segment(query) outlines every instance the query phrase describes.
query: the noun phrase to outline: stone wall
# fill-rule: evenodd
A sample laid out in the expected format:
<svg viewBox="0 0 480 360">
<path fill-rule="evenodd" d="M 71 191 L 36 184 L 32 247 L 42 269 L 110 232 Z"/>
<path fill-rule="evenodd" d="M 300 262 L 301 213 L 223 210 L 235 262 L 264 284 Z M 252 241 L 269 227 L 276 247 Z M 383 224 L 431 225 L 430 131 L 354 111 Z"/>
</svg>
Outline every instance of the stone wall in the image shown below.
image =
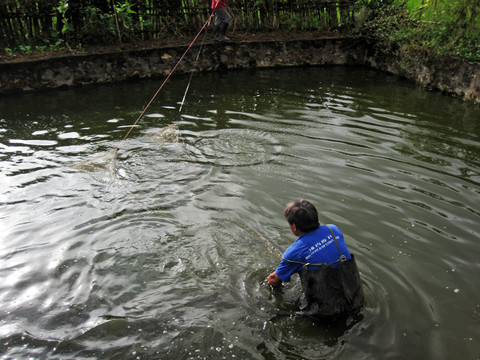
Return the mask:
<svg viewBox="0 0 480 360">
<path fill-rule="evenodd" d="M 461 59 L 456 57 L 435 55 L 421 48 L 405 51 L 399 50 L 395 55 L 383 53 L 374 46 L 366 46 L 367 51 L 364 63 L 376 69 L 385 71 L 412 80 L 428 89 L 435 90 L 480 104 L 480 63 L 470 63 Z"/>
<path fill-rule="evenodd" d="M 178 74 L 195 71 L 223 71 L 231 69 L 266 68 L 296 66 L 349 65 L 365 65 L 411 79 L 430 88 L 435 89 L 480 103 L 480 64 L 469 64 L 456 59 L 435 59 L 418 56 L 407 61 L 401 56 L 379 55 L 364 41 L 347 37 L 337 37 L 308 40 L 208 43 L 203 45 L 198 61 L 195 61 L 200 48 L 199 44 L 192 46 L 173 73 Z M 14 61 L 0 63 L 0 95 L 59 88 L 109 83 L 141 78 L 164 77 L 169 74 L 186 51 L 187 46 L 170 46 L 151 49 L 117 51 L 110 53 L 60 56 L 18 62 Z"/>
<path fill-rule="evenodd" d="M 72 55 L 17 62 L 0 63 L 0 95 L 13 93 L 115 82 L 138 78 L 166 77 L 186 51 L 187 46 L 172 46 L 161 48 L 113 52 L 102 54 Z M 192 46 L 176 69 L 174 74 L 196 71 L 214 71 L 231 69 L 260 68 L 333 64 L 354 64 L 363 62 L 363 47 L 349 38 L 336 38 L 298 41 L 237 42 L 204 44 L 198 61 L 195 61 L 201 45 Z"/>
</svg>

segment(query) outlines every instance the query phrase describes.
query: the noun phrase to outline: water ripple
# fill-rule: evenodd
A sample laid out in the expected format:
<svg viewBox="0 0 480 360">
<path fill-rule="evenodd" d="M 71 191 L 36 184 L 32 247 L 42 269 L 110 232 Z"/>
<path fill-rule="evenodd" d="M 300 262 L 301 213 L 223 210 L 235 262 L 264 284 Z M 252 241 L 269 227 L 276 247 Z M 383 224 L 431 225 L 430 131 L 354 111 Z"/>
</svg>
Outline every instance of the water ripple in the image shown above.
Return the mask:
<svg viewBox="0 0 480 360">
<path fill-rule="evenodd" d="M 341 359 L 402 358 L 474 358 L 477 353 L 479 293 L 476 283 L 479 259 L 480 132 L 478 126 L 479 108 L 417 88 L 409 83 L 362 68 L 334 67 L 264 71 L 228 74 L 198 74 L 181 114 L 177 103 L 184 95 L 184 78 L 172 80 L 171 87 L 134 128 L 127 140 L 121 141 L 144 105 L 143 93 L 153 93 L 159 84 L 154 80 L 110 86 L 64 91 L 53 96 L 41 94 L 1 98 L 0 141 L 1 172 L 0 217 L 2 222 L 0 272 L 4 280 L 0 288 L 0 330 L 2 355 L 9 358 L 228 358 L 256 359 L 275 358 Z M 285 204 L 295 198 L 307 198 L 317 205 L 321 223 L 336 223 L 341 229 L 361 271 L 367 305 L 358 315 L 327 324 L 315 323 L 297 314 L 301 287 L 298 277 L 278 290 L 267 286 L 266 277 L 279 264 L 281 252 L 295 240 L 281 214 Z M 172 139 L 157 138 L 155 134 L 173 124 L 178 128 Z M 216 83 L 206 91 L 204 83 Z"/>
</svg>

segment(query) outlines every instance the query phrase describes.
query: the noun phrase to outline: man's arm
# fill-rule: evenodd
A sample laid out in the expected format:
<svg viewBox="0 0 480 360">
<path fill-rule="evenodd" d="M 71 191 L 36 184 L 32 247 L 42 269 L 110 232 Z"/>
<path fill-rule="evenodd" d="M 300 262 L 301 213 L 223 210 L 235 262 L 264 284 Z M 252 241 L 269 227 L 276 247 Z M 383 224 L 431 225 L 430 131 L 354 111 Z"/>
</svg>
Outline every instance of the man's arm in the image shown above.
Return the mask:
<svg viewBox="0 0 480 360">
<path fill-rule="evenodd" d="M 281 285 L 282 281 L 275 272 L 274 272 L 270 274 L 268 278 L 268 284 L 269 284 L 274 287 L 277 287 Z"/>
</svg>

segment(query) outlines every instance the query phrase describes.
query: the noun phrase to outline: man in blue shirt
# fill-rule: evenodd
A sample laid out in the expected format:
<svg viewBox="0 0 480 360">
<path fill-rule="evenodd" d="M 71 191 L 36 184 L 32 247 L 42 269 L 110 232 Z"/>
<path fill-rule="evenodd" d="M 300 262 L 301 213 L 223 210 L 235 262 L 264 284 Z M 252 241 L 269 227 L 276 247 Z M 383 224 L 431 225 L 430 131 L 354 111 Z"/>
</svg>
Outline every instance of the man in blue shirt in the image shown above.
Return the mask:
<svg viewBox="0 0 480 360">
<path fill-rule="evenodd" d="M 289 281 L 292 274 L 299 273 L 305 295 L 301 307 L 303 313 L 315 319 L 321 319 L 354 312 L 360 309 L 364 303 L 364 297 L 360 278 L 354 257 L 348 250 L 341 232 L 336 225 L 319 225 L 317 209 L 307 200 L 299 200 L 288 204 L 283 213 L 287 220 L 291 230 L 298 238 L 284 253 L 280 264 L 277 268 L 268 278 L 268 283 L 275 287 Z"/>
</svg>

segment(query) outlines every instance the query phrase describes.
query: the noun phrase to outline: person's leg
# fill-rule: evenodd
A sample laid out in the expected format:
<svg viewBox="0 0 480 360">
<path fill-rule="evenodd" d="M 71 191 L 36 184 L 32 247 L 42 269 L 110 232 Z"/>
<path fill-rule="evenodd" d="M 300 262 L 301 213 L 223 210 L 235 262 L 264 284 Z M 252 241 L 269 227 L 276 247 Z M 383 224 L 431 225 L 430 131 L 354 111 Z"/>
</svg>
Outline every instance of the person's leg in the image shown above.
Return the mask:
<svg viewBox="0 0 480 360">
<path fill-rule="evenodd" d="M 215 41 L 221 41 L 220 37 L 221 29 L 223 23 L 222 20 L 221 15 L 219 12 L 220 9 L 216 9 L 215 12 L 215 17 L 212 35 L 212 39 Z"/>
<path fill-rule="evenodd" d="M 215 24 L 217 24 L 217 19 L 219 20 L 220 24 L 218 38 L 221 40 L 228 40 L 230 39 L 226 36 L 226 32 L 229 24 L 232 19 L 231 15 L 230 15 L 226 9 L 226 8 L 215 9 L 215 14 L 216 18 L 215 20 Z"/>
<path fill-rule="evenodd" d="M 220 30 L 220 39 L 223 40 L 230 40 L 226 35 L 226 33 L 229 23 L 222 23 Z"/>
<path fill-rule="evenodd" d="M 219 23 L 221 24 L 215 24 L 213 28 L 212 36 L 212 40 L 217 41 L 221 41 L 220 35 L 221 31 L 221 28 L 223 24 Z"/>
</svg>

